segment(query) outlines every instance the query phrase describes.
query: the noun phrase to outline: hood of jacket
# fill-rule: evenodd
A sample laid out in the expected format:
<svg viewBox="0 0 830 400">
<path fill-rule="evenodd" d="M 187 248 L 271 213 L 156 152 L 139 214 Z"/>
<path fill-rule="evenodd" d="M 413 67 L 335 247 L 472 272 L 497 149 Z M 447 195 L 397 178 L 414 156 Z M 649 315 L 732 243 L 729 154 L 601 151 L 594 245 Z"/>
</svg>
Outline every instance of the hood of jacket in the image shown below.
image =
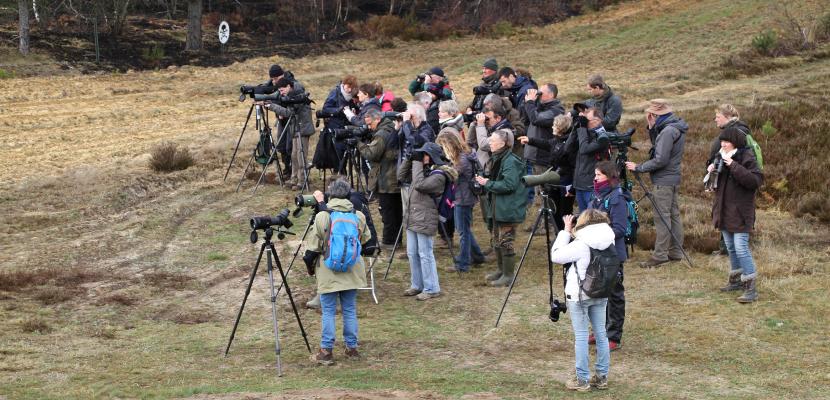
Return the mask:
<svg viewBox="0 0 830 400">
<path fill-rule="evenodd" d="M 439 120 L 441 129 L 446 127 L 450 127 L 454 128 L 459 131 L 463 130 L 464 126 L 464 114 L 458 114 L 457 116 L 440 121 Z"/>
<path fill-rule="evenodd" d="M 597 250 L 603 250 L 615 244 L 615 235 L 610 225 L 603 223 L 599 223 L 586 226 L 575 232 L 575 238 L 585 243 L 590 247 Z"/>
<path fill-rule="evenodd" d="M 353 210 L 354 206 L 352 202 L 348 199 L 334 198 L 330 198 L 326 205 L 330 210 L 334 211 L 345 212 L 349 212 Z"/>
<path fill-rule="evenodd" d="M 452 182 L 457 182 L 459 174 L 457 170 L 451 166 L 447 165 L 440 165 L 442 166 L 438 166 L 434 169 L 440 170 L 445 173 L 445 174 L 449 179 Z"/>
<path fill-rule="evenodd" d="M 651 131 L 653 134 L 653 139 L 664 129 L 669 126 L 676 128 L 681 134 L 685 134 L 688 131 L 689 125 L 679 117 L 672 113 L 667 117 L 663 120 L 655 124 Z"/>
</svg>

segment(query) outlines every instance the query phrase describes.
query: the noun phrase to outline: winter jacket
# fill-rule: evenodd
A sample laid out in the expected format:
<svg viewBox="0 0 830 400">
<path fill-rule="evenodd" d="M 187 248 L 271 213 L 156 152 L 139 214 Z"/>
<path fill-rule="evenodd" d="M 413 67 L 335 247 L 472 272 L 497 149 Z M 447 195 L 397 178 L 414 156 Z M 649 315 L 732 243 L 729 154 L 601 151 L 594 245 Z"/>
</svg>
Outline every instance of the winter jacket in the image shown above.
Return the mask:
<svg viewBox="0 0 830 400">
<path fill-rule="evenodd" d="M 597 209 L 606 213 L 609 217 L 610 221 L 610 225 L 613 231 L 615 239 L 614 243 L 617 255 L 621 262 L 625 262 L 628 255 L 625 240 L 625 233 L 628 226 L 628 210 L 625 197 L 619 185 L 610 185 L 602 189 L 598 194 L 596 190 L 592 196 L 589 208 Z M 608 207 L 606 207 L 606 199 L 608 202 Z"/>
<path fill-rule="evenodd" d="M 535 138 L 530 138 L 526 147 L 533 146 L 545 151 L 550 155 L 550 166 L 554 167 L 560 176 L 560 182 L 565 182 L 572 183 L 577 155 L 577 152 L 569 151 L 566 144 L 569 136 L 554 136 L 547 140 Z"/>
<path fill-rule="evenodd" d="M 370 162 L 371 166 L 368 177 L 368 190 L 378 193 L 390 194 L 399 192 L 397 173 L 397 164 L 398 150 L 393 145 L 396 134 L 394 127 L 394 122 L 390 119 L 383 118 L 379 123 L 369 143 L 359 142 L 357 147 L 362 157 L 366 160 Z"/>
<path fill-rule="evenodd" d="M 455 205 L 464 206 L 473 206 L 478 203 L 478 196 L 472 192 L 471 185 L 474 179 L 474 165 L 477 161 L 475 153 L 470 152 L 465 154 L 461 154 L 459 164 L 452 166 L 458 171 L 458 178 L 456 182 L 455 197 Z"/>
<path fill-rule="evenodd" d="M 711 144 L 710 153 L 709 157 L 707 160 L 707 166 L 715 161 L 718 155 L 721 148 L 720 143 L 720 133 L 728 128 L 733 127 L 746 134 L 750 134 L 751 132 L 750 128 L 743 122 L 737 119 L 733 119 L 721 128 L 717 136 L 715 136 Z"/>
<path fill-rule="evenodd" d="M 321 112 L 329 114 L 335 114 L 334 116 L 326 119 L 326 128 L 333 129 L 342 129 L 350 123 L 342 111 L 344 107 L 353 105 L 354 104 L 351 100 L 347 100 L 343 95 L 341 91 L 341 84 L 337 84 L 329 94 L 324 103 Z"/>
<path fill-rule="evenodd" d="M 721 171 L 718 175 L 718 185 L 715 193 L 712 214 L 712 218 L 715 228 L 734 233 L 738 232 L 749 233 L 754 229 L 755 217 L 755 196 L 757 191 L 763 183 L 763 175 L 758 167 L 752 150 L 748 148 L 742 148 L 732 157 L 733 161 L 729 167 L 724 163 Z M 721 162 L 720 153 L 716 159 L 716 163 Z"/>
<path fill-rule="evenodd" d="M 653 157 L 647 161 L 637 166 L 635 170 L 639 172 L 649 172 L 653 185 L 670 186 L 679 185 L 681 180 L 681 164 L 685 142 L 685 135 L 689 127 L 682 119 L 672 114 L 667 114 L 659 119 L 649 131 L 650 138 L 653 145 Z"/>
<path fill-rule="evenodd" d="M 587 268 L 590 263 L 590 249 L 603 250 L 614 244 L 614 232 L 608 224 L 599 223 L 582 227 L 574 233 L 575 240 L 571 242 L 571 234 L 565 231 L 559 232 L 551 249 L 551 261 L 558 264 L 574 263 L 568 269 L 566 277 L 565 293 L 567 301 L 576 301 L 590 298 L 580 291 L 577 272 L 580 280 L 584 280 Z"/>
<path fill-rule="evenodd" d="M 454 99 L 454 93 L 447 79 L 445 77 L 443 81 L 436 84 L 427 84 L 416 79 L 410 82 L 408 89 L 411 95 L 414 95 L 419 92 L 424 91 L 430 92 L 436 96 L 436 101 L 438 101 Z"/>
<path fill-rule="evenodd" d="M 374 98 L 371 98 L 361 104 L 359 112 L 349 121 L 351 125 L 359 126 L 365 124 L 364 117 L 370 110 L 375 109 L 373 110 L 381 111 L 381 105 L 378 99 Z"/>
<path fill-rule="evenodd" d="M 381 111 L 386 112 L 393 111 L 391 103 L 395 98 L 394 94 L 390 91 L 385 91 L 380 95 L 376 97 L 376 98 L 381 106 Z"/>
<path fill-rule="evenodd" d="M 569 152 L 577 153 L 573 180 L 573 186 L 576 190 L 587 191 L 593 191 L 593 182 L 595 174 L 595 166 L 598 161 L 608 159 L 608 151 L 609 143 L 607 139 L 603 140 L 599 138 L 599 133 L 603 128 L 599 127 L 595 130 L 589 129 L 585 127 L 578 127 L 575 134 L 571 133 L 566 144 Z"/>
<path fill-rule="evenodd" d="M 285 133 L 286 137 L 293 138 L 298 134 L 304 137 L 312 136 L 316 131 L 312 121 L 311 108 L 309 104 L 299 104 L 287 107 L 281 105 L 276 103 L 270 103 L 267 108 L 274 112 L 278 117 L 276 129 L 278 136 L 282 134 L 285 128 L 284 124 L 288 122 L 290 117 L 291 124 Z M 296 86 L 289 94 L 290 97 L 301 95 L 305 93 L 301 85 L 297 82 L 298 89 Z"/>
<path fill-rule="evenodd" d="M 488 182 L 483 186 L 486 191 L 490 205 L 489 210 L 482 210 L 491 225 L 494 217 L 496 223 L 512 223 L 517 224 L 523 222 L 526 216 L 527 189 L 520 180 L 526 173 L 526 162 L 505 148 L 498 153 L 493 154 L 489 166 L 484 168 L 490 172 Z"/>
<path fill-rule="evenodd" d="M 489 88 L 493 91 L 496 87 L 500 87 L 499 76 L 497 73 L 493 73 L 493 74 L 489 76 L 482 79 L 481 85 Z M 474 95 L 473 99 L 467 108 L 469 108 L 475 112 L 479 112 L 482 111 L 484 98 L 488 95 Z"/>
<path fill-rule="evenodd" d="M 314 251 L 320 253 L 320 265 L 316 268 L 317 292 L 321 294 L 367 287 L 365 267 L 362 256 L 359 258 L 357 264 L 345 272 L 335 272 L 321 264 L 325 256 L 331 224 L 331 214 L 327 212 L 319 212 L 315 217 L 312 229 L 309 233 L 307 241 L 307 250 Z M 361 243 L 365 244 L 372 238 L 371 233 L 367 226 L 364 214 L 359 211 L 354 211 L 352 202 L 347 199 L 331 198 L 327 204 L 327 208 L 331 211 L 348 212 L 355 212 L 359 220 L 358 227 Z"/>
<path fill-rule="evenodd" d="M 422 161 L 412 161 L 412 185 L 409 194 L 409 206 L 406 213 L 405 229 L 430 236 L 435 235 L 438 229 L 439 219 L 438 207 L 434 197 L 442 195 L 447 179 L 453 180 L 458 175 L 453 168 L 446 166 L 437 167 L 446 173 L 427 174 Z"/>
<path fill-rule="evenodd" d="M 597 98 L 593 98 L 584 102 L 584 104 L 601 109 L 603 113 L 603 125 L 606 131 L 611 132 L 616 132 L 623 110 L 622 102 L 619 96 L 615 95 L 610 87 L 605 84 L 603 96 Z"/>
<path fill-rule="evenodd" d="M 509 99 L 505 97 L 501 97 L 504 106 L 507 113 L 507 119 L 510 123 L 513 133 L 514 138 L 522 137 L 526 135 L 526 125 L 519 109 L 513 107 Z M 511 145 L 511 149 L 514 154 L 520 158 L 524 158 L 524 146 L 517 140 Z"/>
<path fill-rule="evenodd" d="M 463 113 L 456 116 L 446 120 L 440 121 L 440 130 L 438 131 L 438 135 L 445 132 L 449 132 L 454 134 L 458 137 L 460 141 L 464 142 L 466 137 L 465 132 Z"/>
<path fill-rule="evenodd" d="M 507 146 L 512 148 L 515 142 L 514 139 L 514 133 L 509 120 L 503 119 L 498 125 L 493 127 L 492 131 L 485 126 L 479 126 L 475 123 L 471 124 L 471 134 L 474 128 L 476 140 L 476 152 L 480 165 L 487 166 L 490 159 L 489 140 L 491 133 L 500 130 L 504 131 L 507 136 Z"/>
<path fill-rule="evenodd" d="M 434 132 L 427 122 L 422 122 L 417 128 L 409 121 L 405 121 L 398 133 L 397 142 L 398 156 L 398 166 L 399 170 L 398 175 L 399 181 L 407 184 L 411 182 L 411 171 L 407 169 L 400 171 L 402 167 L 407 168 L 410 166 L 406 164 L 405 154 L 410 154 L 415 149 L 419 148 L 428 142 L 434 142 L 436 137 Z"/>
<path fill-rule="evenodd" d="M 524 103 L 525 114 L 529 123 L 528 124 L 526 134 L 529 139 L 534 139 L 549 140 L 553 138 L 553 121 L 555 117 L 564 113 L 564 108 L 558 99 L 554 99 L 546 103 L 540 103 L 533 101 Z M 551 166 L 551 157 L 548 151 L 535 146 L 525 146 L 524 151 L 524 158 L 538 165 Z"/>
<path fill-rule="evenodd" d="M 510 90 L 510 100 L 514 109 L 521 110 L 525 102 L 525 99 L 528 89 L 538 89 L 536 82 L 524 76 L 518 76 Z"/>
</svg>

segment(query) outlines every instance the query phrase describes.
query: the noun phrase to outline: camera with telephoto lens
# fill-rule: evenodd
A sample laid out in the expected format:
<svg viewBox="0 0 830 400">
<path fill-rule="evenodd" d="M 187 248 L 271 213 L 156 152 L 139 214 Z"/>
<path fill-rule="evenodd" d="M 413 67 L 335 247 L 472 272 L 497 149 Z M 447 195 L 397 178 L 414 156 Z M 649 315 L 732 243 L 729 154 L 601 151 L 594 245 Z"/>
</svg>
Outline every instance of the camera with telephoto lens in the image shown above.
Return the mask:
<svg viewBox="0 0 830 400">
<path fill-rule="evenodd" d="M 254 217 L 250 219 L 250 225 L 253 230 L 263 230 L 273 226 L 279 226 L 287 228 L 291 228 L 293 224 L 288 217 L 290 212 L 287 208 L 282 210 L 276 215 L 272 217 L 270 216 L 264 216 Z"/>
<path fill-rule="evenodd" d="M 479 96 L 484 96 L 488 95 L 492 93 L 497 93 L 501 88 L 501 84 L 502 83 L 498 82 L 492 85 L 484 85 L 474 86 L 473 91 L 474 95 Z"/>
<path fill-rule="evenodd" d="M 366 140 L 370 138 L 372 134 L 371 128 L 366 125 L 360 125 L 358 126 L 347 126 L 343 128 L 339 129 L 333 129 L 334 136 L 337 141 L 345 141 L 348 139 L 357 139 Z"/>
<path fill-rule="evenodd" d="M 278 88 L 272 85 L 261 85 L 242 85 L 240 88 L 240 94 L 239 101 L 242 102 L 244 101 L 246 97 L 255 98 L 256 95 L 269 95 L 277 92 Z"/>
<path fill-rule="evenodd" d="M 286 95 L 282 95 L 278 93 L 266 94 L 254 94 L 252 97 L 257 101 L 267 101 L 278 104 L 284 107 L 293 106 L 293 105 L 310 104 L 313 102 L 310 98 L 310 94 L 305 92 L 299 93 Z"/>
<path fill-rule="evenodd" d="M 402 112 L 390 111 L 384 111 L 386 112 L 382 112 L 381 117 L 383 119 L 391 119 L 399 121 L 403 121 L 403 114 Z"/>
<path fill-rule="evenodd" d="M 551 168 L 542 173 L 537 175 L 527 175 L 521 178 L 523 184 L 528 187 L 543 185 L 555 185 L 559 183 L 560 177 L 558 173 Z"/>
<path fill-rule="evenodd" d="M 551 300 L 549 319 L 553 322 L 557 322 L 560 317 L 560 313 L 567 313 L 567 305 L 561 302 L 557 299 Z"/>
<path fill-rule="evenodd" d="M 612 132 L 608 133 L 609 144 L 613 147 L 619 150 L 623 150 L 632 147 L 632 137 L 636 130 L 636 128 L 630 128 L 622 134 L 616 132 Z"/>
</svg>

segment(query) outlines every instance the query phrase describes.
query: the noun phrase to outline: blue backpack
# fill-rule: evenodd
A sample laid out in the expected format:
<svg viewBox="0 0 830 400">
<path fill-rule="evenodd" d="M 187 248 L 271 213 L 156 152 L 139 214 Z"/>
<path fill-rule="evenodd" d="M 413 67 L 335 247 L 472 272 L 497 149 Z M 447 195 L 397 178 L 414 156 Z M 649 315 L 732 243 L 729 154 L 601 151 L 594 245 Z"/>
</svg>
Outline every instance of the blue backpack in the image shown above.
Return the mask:
<svg viewBox="0 0 830 400">
<path fill-rule="evenodd" d="M 444 223 L 449 220 L 453 219 L 455 203 L 455 191 L 456 187 L 454 182 L 451 182 L 449 178 L 444 171 L 437 169 L 430 172 L 430 175 L 436 174 L 440 174 L 445 176 L 444 190 L 440 196 L 433 197 L 436 203 L 438 209 L 440 222 Z"/>
<path fill-rule="evenodd" d="M 324 260 L 324 265 L 331 270 L 337 272 L 346 272 L 357 263 L 362 250 L 361 246 L 359 224 L 358 216 L 353 212 L 345 212 L 331 211 L 330 216 L 331 220 L 329 233 L 328 244 Z"/>
<path fill-rule="evenodd" d="M 618 190 L 626 204 L 627 212 L 627 223 L 624 238 L 625 244 L 632 246 L 637 243 L 637 235 L 639 226 L 638 209 L 638 205 L 629 191 L 618 188 Z M 603 208 L 607 213 L 610 209 L 610 195 L 603 200 Z"/>
</svg>

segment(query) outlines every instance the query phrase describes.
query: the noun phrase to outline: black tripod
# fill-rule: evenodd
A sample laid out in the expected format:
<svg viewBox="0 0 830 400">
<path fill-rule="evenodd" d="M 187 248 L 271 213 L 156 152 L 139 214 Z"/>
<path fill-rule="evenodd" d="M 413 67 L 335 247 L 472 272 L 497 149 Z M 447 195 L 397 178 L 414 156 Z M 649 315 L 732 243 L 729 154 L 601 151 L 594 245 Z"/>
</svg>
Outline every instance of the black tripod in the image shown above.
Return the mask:
<svg viewBox="0 0 830 400">
<path fill-rule="evenodd" d="M 273 159 L 273 155 L 276 150 L 269 126 L 267 112 L 263 111 L 263 106 L 255 103 L 251 105 L 234 151 L 228 166 L 223 180 L 226 180 L 230 170 L 232 167 L 239 149 L 241 142 L 250 120 L 251 116 L 255 112 L 256 128 L 260 135 L 259 141 L 247 163 L 236 189 L 237 193 L 245 177 L 252 164 L 257 158 L 258 152 L 262 155 L 269 154 L 268 162 L 263 165 L 263 176 L 269 164 Z M 277 175 L 281 185 L 283 184 L 283 176 L 278 164 L 276 165 Z"/>
<path fill-rule="evenodd" d="M 240 320 L 263 254 L 267 250 L 267 269 L 269 277 L 273 326 L 275 339 L 275 351 L 276 355 L 278 376 L 282 376 L 281 361 L 281 350 L 279 336 L 276 302 L 277 297 L 274 284 L 273 272 L 272 255 L 275 261 L 283 283 L 286 287 L 286 291 L 299 327 L 309 353 L 311 353 L 311 349 L 303 326 L 300 318 L 284 273 L 277 253 L 271 240 L 274 231 L 271 227 L 265 228 L 265 237 L 258 255 L 256 263 L 250 275 L 248 284 L 233 327 L 225 352 L 225 357 L 227 357 Z M 252 231 L 252 242 L 256 241 L 256 233 Z M 278 231 L 278 238 L 284 237 L 283 231 Z"/>
<path fill-rule="evenodd" d="M 280 168 L 279 161 L 277 157 L 278 152 L 276 144 L 274 145 L 267 161 L 264 165 L 265 166 L 253 190 L 254 195 L 262 182 L 267 170 L 267 166 L 274 162 L 276 173 L 279 178 L 281 186 L 284 186 L 284 177 Z M 280 143 L 283 139 L 292 123 L 296 122 L 296 118 L 295 114 L 292 114 L 285 123 L 282 130 L 279 134 L 276 142 L 271 143 Z"/>
<path fill-rule="evenodd" d="M 526 245 L 511 283 L 496 321 L 495 327 L 498 327 L 502 315 L 524 262 L 535 234 L 539 228 L 540 222 L 544 222 L 544 227 L 546 243 L 546 251 L 549 252 L 551 248 L 551 243 L 549 226 L 552 221 L 551 217 L 554 213 L 548 193 L 549 189 L 542 185 L 540 193 L 543 200 Z M 553 274 L 553 264 L 548 253 L 545 258 L 547 259 L 550 284 L 552 288 Z M 552 289 L 551 292 L 550 298 L 551 305 L 553 302 Z M 558 227 L 556 227 L 554 233 L 558 234 Z"/>
<path fill-rule="evenodd" d="M 671 228 L 663 216 L 662 212 L 657 205 L 652 193 L 648 190 L 644 184 L 640 175 L 637 171 L 633 171 L 635 178 L 637 182 L 644 191 L 644 196 L 649 199 L 653 207 L 655 213 L 656 213 L 660 220 L 671 236 L 673 241 L 677 244 L 689 266 L 694 267 L 687 253 L 678 239 L 674 234 L 671 229 Z"/>
<path fill-rule="evenodd" d="M 357 138 L 350 138 L 346 140 L 346 148 L 337 170 L 338 171 L 345 174 L 351 186 L 362 193 L 368 193 L 368 178 L 363 172 L 363 168 L 365 163 L 357 148 Z"/>
</svg>

